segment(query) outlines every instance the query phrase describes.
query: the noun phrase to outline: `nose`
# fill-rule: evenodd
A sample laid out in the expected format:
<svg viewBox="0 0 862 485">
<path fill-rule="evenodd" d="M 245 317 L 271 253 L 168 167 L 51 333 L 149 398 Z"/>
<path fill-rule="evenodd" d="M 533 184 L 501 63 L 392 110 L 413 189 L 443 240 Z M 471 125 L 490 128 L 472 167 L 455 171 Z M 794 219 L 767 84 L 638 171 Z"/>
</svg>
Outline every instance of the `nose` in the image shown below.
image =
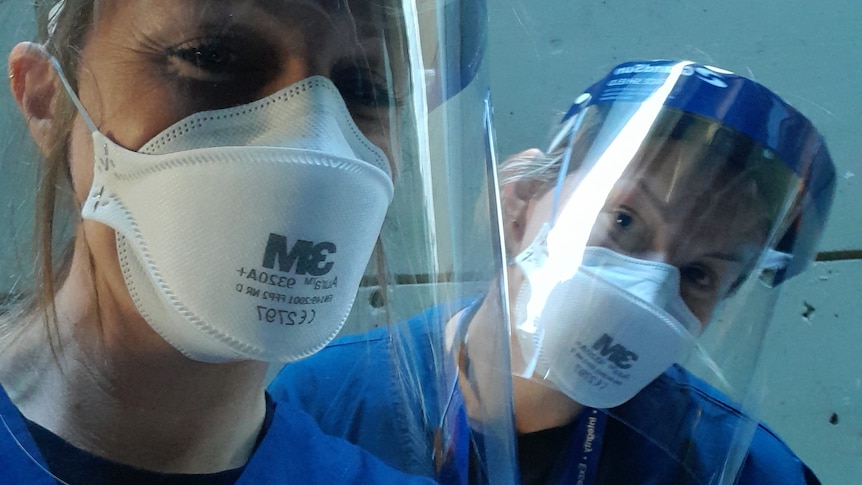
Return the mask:
<svg viewBox="0 0 862 485">
<path fill-rule="evenodd" d="M 279 71 L 264 87 L 260 97 L 266 97 L 286 87 L 316 74 L 324 74 L 313 67 L 306 55 L 291 55 L 282 61 Z"/>
<path fill-rule="evenodd" d="M 602 272 L 613 275 L 614 284 L 631 294 L 646 302 L 663 308 L 680 294 L 680 272 L 676 267 L 659 260 L 660 254 L 648 259 L 641 255 L 627 255 L 608 249 L 602 248 L 601 250 L 585 252 L 584 266 L 600 268 Z"/>
<path fill-rule="evenodd" d="M 617 249 L 622 253 L 640 260 L 667 265 L 675 268 L 679 281 L 679 265 L 686 252 L 688 237 L 686 227 L 676 221 L 662 220 L 651 221 L 650 228 L 637 243 L 629 244 L 629 247 Z"/>
<path fill-rule="evenodd" d="M 643 300 L 663 308 L 668 304 L 670 300 L 680 294 L 680 273 L 676 267 L 656 260 L 642 260 L 643 270 L 632 276 L 633 280 L 630 284 L 629 291 Z"/>
<path fill-rule="evenodd" d="M 657 227 L 651 234 L 652 238 L 641 253 L 633 256 L 643 261 L 643 264 L 651 266 L 651 270 L 643 273 L 643 280 L 641 284 L 643 288 L 644 299 L 660 306 L 667 304 L 670 298 L 681 294 L 680 270 L 677 266 L 679 249 L 674 243 L 680 241 L 682 235 L 678 229 L 668 224 Z"/>
</svg>

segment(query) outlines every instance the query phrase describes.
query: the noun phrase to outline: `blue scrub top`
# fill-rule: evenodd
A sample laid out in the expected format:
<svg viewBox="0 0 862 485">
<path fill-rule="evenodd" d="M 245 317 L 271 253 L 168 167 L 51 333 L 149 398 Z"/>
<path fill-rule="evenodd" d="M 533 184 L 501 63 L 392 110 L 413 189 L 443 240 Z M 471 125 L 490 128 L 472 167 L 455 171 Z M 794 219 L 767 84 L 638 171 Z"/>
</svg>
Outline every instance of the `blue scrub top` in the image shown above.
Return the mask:
<svg viewBox="0 0 862 485">
<path fill-rule="evenodd" d="M 439 392 L 435 350 L 430 344 L 442 342 L 443 326 L 464 305 L 456 303 L 433 308 L 399 325 L 340 339 L 312 357 L 287 365 L 269 388 L 270 394 L 306 409 L 327 433 L 353 441 L 395 467 L 414 473 L 438 477 L 442 483 L 464 483 L 465 470 L 434 470 L 432 442 L 444 412 L 451 414 L 453 409 L 441 409 Z M 715 483 L 741 420 L 749 419 L 720 392 L 675 364 L 629 402 L 606 413 L 598 410 L 600 421 L 589 425 L 590 410 L 583 412 L 574 426 L 567 450 L 562 449 L 550 483 L 590 483 L 615 483 L 698 484 Z M 796 485 L 820 483 L 814 475 L 775 433 L 759 422 L 736 483 Z M 467 429 L 446 431 L 453 436 L 472 436 L 453 451 L 462 456 L 446 457 L 459 468 L 470 461 L 471 446 L 483 438 Z M 587 462 L 589 471 L 584 478 L 581 450 L 589 434 L 593 435 L 590 445 L 599 451 L 595 460 Z M 464 416 L 447 421 L 467 426 Z M 424 401 L 416 402 L 417 389 L 424 393 Z M 412 369 L 406 382 L 401 369 Z M 673 422 L 656 418 L 672 415 Z"/>
<path fill-rule="evenodd" d="M 370 454 L 342 439 L 326 435 L 308 414 L 276 398 L 275 414 L 268 430 L 235 485 L 288 484 L 317 484 L 321 485 L 378 483 L 387 485 L 397 483 L 433 484 L 428 478 L 411 477 L 388 466 Z M 0 469 L 2 473 L 1 483 L 37 485 L 57 485 L 57 481 L 47 473 L 47 466 L 28 430 L 25 421 L 4 390 L 0 388 Z M 104 477 L 92 477 L 87 485 L 111 482 Z"/>
</svg>

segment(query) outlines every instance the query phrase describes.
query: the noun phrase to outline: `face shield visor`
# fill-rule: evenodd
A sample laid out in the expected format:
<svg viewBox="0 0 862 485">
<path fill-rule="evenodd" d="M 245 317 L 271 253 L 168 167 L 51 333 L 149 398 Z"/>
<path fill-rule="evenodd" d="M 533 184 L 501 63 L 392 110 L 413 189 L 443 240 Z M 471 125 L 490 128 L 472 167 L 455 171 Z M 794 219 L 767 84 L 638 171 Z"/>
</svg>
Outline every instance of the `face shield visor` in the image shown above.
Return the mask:
<svg viewBox="0 0 862 485">
<path fill-rule="evenodd" d="M 491 229 L 496 183 L 489 154 L 487 80 L 482 64 L 485 22 L 484 3 L 471 1 L 258 0 L 173 2 L 63 0 L 38 3 L 39 27 L 59 83 L 55 109 L 69 121 L 45 157 L 63 157 L 69 170 L 70 218 L 99 223 L 116 233 L 116 254 L 123 282 L 137 311 L 160 336 L 192 360 L 216 364 L 249 360 L 304 364 L 317 373 L 297 371 L 300 380 L 338 373 L 344 380 L 333 390 L 308 394 L 307 381 L 296 381 L 303 395 L 289 394 L 328 434 L 345 437 L 403 471 L 433 476 L 454 468 L 452 456 L 471 452 L 505 481 L 512 476 L 508 397 L 508 345 L 505 329 L 488 338 L 499 341 L 484 395 L 503 405 L 489 420 L 473 423 L 488 439 L 478 446 L 463 440 L 463 408 L 452 402 L 457 363 L 446 344 L 445 324 L 498 280 L 503 262 L 498 235 Z M 361 335 L 339 362 L 351 362 L 354 373 L 309 359 L 339 335 Z M 358 398 L 341 393 L 362 384 L 368 393 Z M 382 395 L 392 398 L 375 409 L 368 404 Z"/>
<path fill-rule="evenodd" d="M 620 65 L 576 100 L 546 154 L 524 153 L 502 167 L 503 184 L 513 184 L 524 209 L 509 244 L 512 287 L 513 366 L 516 376 L 543 384 L 644 439 L 646 445 L 633 449 L 608 434 L 601 448 L 636 454 L 656 453 L 644 476 L 667 476 L 669 466 L 684 483 L 715 483 L 733 480 L 755 428 L 756 359 L 782 281 L 801 272 L 812 258 L 834 191 L 834 169 L 820 135 L 804 117 L 757 83 L 718 69 L 685 62 L 655 61 Z M 736 409 L 719 426 L 703 416 L 710 410 L 702 401 L 715 399 Z M 709 449 L 693 447 L 697 436 L 709 434 Z"/>
</svg>

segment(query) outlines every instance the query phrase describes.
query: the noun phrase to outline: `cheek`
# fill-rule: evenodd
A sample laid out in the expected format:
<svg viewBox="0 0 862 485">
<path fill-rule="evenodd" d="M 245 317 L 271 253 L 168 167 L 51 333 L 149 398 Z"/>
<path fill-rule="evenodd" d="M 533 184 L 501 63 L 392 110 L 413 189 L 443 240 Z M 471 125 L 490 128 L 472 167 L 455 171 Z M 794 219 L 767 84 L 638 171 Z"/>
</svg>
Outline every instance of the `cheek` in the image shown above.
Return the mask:
<svg viewBox="0 0 862 485">
<path fill-rule="evenodd" d="M 78 205 L 76 209 L 80 214 L 80 208 L 87 199 L 92 185 L 94 166 L 94 160 L 92 138 L 86 126 L 79 117 L 73 125 L 70 138 L 68 159 L 75 197 Z M 114 231 L 109 227 L 100 223 L 88 220 L 81 220 L 79 237 L 85 240 L 93 259 L 101 271 L 114 272 L 113 278 L 117 278 L 119 273 L 117 263 L 118 259 Z M 121 282 L 119 286 L 113 285 L 118 288 L 123 286 Z"/>
<path fill-rule="evenodd" d="M 135 151 L 170 125 L 199 109 L 192 94 L 186 89 L 180 89 L 154 73 L 153 64 L 135 56 L 127 49 L 111 49 L 111 42 L 94 40 L 85 48 L 78 74 L 78 95 L 89 116 L 101 132 L 122 147 Z M 139 61 L 134 63 L 123 60 L 123 55 Z"/>
<path fill-rule="evenodd" d="M 369 141 L 383 151 L 389 162 L 394 180 L 400 171 L 402 152 L 402 148 L 399 137 L 399 133 L 392 134 L 389 120 L 382 116 L 389 116 L 381 114 L 379 118 L 371 120 L 354 119 L 354 121 L 361 132 Z"/>
<path fill-rule="evenodd" d="M 701 323 L 703 327 L 711 320 L 714 306 L 714 304 L 707 304 L 703 302 L 697 302 L 693 304 L 686 302 L 692 312 L 697 318 Z"/>
<path fill-rule="evenodd" d="M 68 158 L 69 162 L 74 191 L 78 204 L 82 205 L 87 196 L 92 184 L 94 164 L 92 138 L 83 121 L 78 117 L 74 123 L 70 138 Z"/>
<path fill-rule="evenodd" d="M 539 198 L 530 200 L 525 211 L 523 234 L 519 242 L 512 249 L 511 254 L 514 256 L 520 253 L 533 243 L 542 230 L 545 224 L 549 222 L 553 208 L 553 189 L 544 194 Z"/>
<path fill-rule="evenodd" d="M 689 308 L 694 315 L 701 323 L 703 329 L 712 319 L 720 302 L 718 295 L 706 297 L 699 295 L 693 296 L 683 288 L 681 295 L 683 301 Z"/>
</svg>

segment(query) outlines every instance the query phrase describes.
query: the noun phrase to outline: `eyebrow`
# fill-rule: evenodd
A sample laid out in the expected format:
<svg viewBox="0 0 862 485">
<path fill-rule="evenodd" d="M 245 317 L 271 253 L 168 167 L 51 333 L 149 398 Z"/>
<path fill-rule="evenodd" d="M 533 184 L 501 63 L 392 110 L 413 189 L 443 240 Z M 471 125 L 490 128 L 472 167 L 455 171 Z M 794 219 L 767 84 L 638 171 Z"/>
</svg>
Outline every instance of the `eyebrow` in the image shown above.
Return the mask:
<svg viewBox="0 0 862 485">
<path fill-rule="evenodd" d="M 642 193 L 654 209 L 659 211 L 663 219 L 667 219 L 670 211 L 666 200 L 658 195 L 647 186 L 646 181 L 646 177 L 639 176 L 632 188 Z"/>
<path fill-rule="evenodd" d="M 745 259 L 743 255 L 739 253 L 712 252 L 711 252 L 703 255 L 703 257 L 717 259 L 728 262 L 742 264 L 743 260 Z"/>
<path fill-rule="evenodd" d="M 647 200 L 661 215 L 665 219 L 667 219 L 671 210 L 665 199 L 654 192 L 650 188 L 647 184 L 647 178 L 642 176 L 638 178 L 636 183 L 634 184 L 634 188 L 644 195 Z M 715 251 L 704 254 L 702 257 L 716 259 L 730 263 L 743 264 L 747 259 L 744 252 L 741 250 L 734 252 Z"/>
<path fill-rule="evenodd" d="M 262 0 L 250 0 L 253 5 L 276 18 L 290 17 L 291 10 L 297 7 L 303 7 L 310 8 L 328 18 L 337 13 L 351 18 L 358 34 L 367 37 L 375 34 L 379 35 L 381 27 L 373 17 L 377 13 L 369 6 L 361 2 L 351 2 L 347 0 L 290 0 L 286 1 Z"/>
</svg>

